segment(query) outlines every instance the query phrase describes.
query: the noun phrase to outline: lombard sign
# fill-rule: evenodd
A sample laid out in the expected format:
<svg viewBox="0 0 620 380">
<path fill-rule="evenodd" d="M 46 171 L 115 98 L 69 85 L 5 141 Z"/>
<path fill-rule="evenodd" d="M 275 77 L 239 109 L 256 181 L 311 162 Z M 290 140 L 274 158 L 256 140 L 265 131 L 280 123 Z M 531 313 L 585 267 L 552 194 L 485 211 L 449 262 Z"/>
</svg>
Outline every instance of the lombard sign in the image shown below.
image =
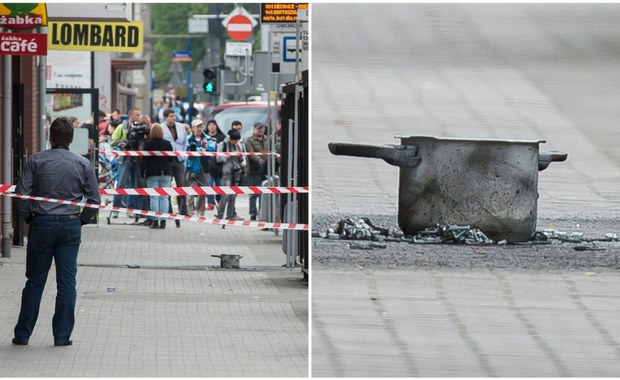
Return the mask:
<svg viewBox="0 0 620 380">
<path fill-rule="evenodd" d="M 60 22 L 50 22 L 48 29 L 48 50 L 99 51 L 122 52 L 143 52 L 143 45 L 144 35 L 142 22 L 83 22 L 64 21 Z"/>
<path fill-rule="evenodd" d="M 17 31 L 34 29 L 34 28 L 47 25 L 47 13 L 45 3 L 0 3 L 0 26 L 8 29 Z"/>
</svg>

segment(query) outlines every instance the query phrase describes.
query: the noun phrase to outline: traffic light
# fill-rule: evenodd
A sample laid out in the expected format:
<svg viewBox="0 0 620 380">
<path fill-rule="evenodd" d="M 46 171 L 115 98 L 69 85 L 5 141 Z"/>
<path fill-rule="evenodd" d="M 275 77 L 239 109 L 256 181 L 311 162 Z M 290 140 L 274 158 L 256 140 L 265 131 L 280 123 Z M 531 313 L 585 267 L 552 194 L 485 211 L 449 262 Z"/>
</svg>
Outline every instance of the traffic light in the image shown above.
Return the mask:
<svg viewBox="0 0 620 380">
<path fill-rule="evenodd" d="M 203 90 L 204 88 L 205 93 L 212 94 L 217 94 L 217 74 L 215 70 L 211 68 L 208 68 L 203 71 L 204 81 Z"/>
</svg>

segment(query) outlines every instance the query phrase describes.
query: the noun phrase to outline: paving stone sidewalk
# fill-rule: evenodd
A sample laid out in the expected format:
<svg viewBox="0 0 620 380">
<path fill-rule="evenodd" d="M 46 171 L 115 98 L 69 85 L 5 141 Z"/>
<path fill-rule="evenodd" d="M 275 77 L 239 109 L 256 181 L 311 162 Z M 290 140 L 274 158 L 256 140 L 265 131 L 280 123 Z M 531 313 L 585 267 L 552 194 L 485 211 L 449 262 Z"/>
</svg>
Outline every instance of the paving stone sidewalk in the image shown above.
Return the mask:
<svg viewBox="0 0 620 380">
<path fill-rule="evenodd" d="M 313 332 L 312 377 L 617 377 L 620 372 L 620 326 L 618 320 L 620 298 L 617 294 L 620 278 L 616 272 L 597 272 L 559 271 L 551 273 L 532 271 L 512 272 L 501 270 L 380 270 L 365 268 L 349 268 L 341 270 L 314 270 L 313 275 Z"/>
<path fill-rule="evenodd" d="M 56 290 L 54 268 L 50 271 L 37 324 L 28 346 L 12 346 L 13 328 L 19 312 L 21 291 L 25 281 L 25 247 L 12 247 L 11 258 L 0 258 L 0 350 L 2 376 L 19 377 L 308 377 L 308 288 L 300 268 L 285 268 L 286 259 L 281 249 L 282 234 L 252 228 L 228 226 L 225 230 L 220 226 L 184 221 L 177 229 L 172 220 L 164 230 L 132 225 L 133 220 L 122 214 L 109 225 L 102 214 L 99 225 L 83 226 L 82 244 L 78 260 L 76 324 L 72 337 L 74 346 L 54 348 L 51 327 Z M 241 254 L 240 269 L 221 269 L 219 258 L 210 255 Z"/>
</svg>

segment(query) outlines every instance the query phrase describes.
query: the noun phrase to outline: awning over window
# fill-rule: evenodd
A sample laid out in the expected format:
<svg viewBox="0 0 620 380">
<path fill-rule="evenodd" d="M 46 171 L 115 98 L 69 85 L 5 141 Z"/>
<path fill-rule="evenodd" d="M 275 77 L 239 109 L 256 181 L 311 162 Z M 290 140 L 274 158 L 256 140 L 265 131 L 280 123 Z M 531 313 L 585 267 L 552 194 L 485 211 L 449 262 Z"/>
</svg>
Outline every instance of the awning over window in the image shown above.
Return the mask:
<svg viewBox="0 0 620 380">
<path fill-rule="evenodd" d="M 133 58 L 121 59 L 117 58 L 112 60 L 111 63 L 112 69 L 115 71 L 141 70 L 145 68 L 147 61 L 142 59 L 131 59 Z"/>
</svg>

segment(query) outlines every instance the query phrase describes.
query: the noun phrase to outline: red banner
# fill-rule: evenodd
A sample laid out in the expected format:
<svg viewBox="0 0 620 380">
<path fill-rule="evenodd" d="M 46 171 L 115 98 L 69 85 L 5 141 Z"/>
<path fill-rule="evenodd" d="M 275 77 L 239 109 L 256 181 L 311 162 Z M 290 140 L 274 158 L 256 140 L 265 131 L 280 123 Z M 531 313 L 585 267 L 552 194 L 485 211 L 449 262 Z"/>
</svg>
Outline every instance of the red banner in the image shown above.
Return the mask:
<svg viewBox="0 0 620 380">
<path fill-rule="evenodd" d="M 34 55 L 38 56 L 47 55 L 47 34 L 19 33 L 0 33 L 0 55 Z"/>
</svg>

